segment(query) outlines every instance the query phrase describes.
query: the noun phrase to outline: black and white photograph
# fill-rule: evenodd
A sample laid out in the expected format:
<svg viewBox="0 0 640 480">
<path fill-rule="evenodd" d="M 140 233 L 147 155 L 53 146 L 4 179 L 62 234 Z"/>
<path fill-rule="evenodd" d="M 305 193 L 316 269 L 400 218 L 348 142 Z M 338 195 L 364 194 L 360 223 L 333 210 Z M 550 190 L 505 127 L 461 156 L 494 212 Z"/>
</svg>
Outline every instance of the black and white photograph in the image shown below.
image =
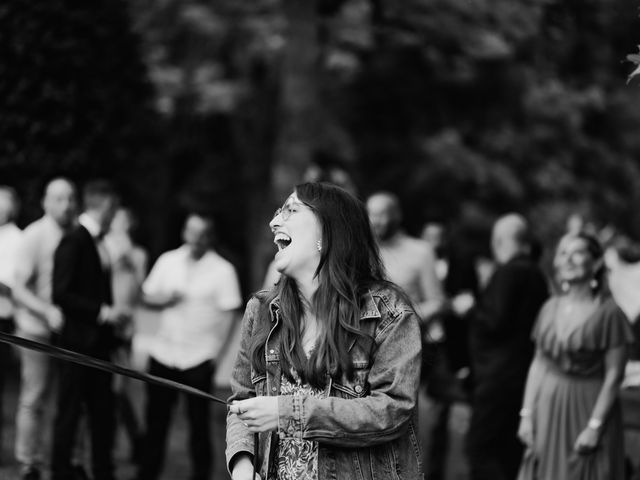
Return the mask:
<svg viewBox="0 0 640 480">
<path fill-rule="evenodd" d="M 0 480 L 640 480 L 640 0 L 0 0 Z"/>
</svg>

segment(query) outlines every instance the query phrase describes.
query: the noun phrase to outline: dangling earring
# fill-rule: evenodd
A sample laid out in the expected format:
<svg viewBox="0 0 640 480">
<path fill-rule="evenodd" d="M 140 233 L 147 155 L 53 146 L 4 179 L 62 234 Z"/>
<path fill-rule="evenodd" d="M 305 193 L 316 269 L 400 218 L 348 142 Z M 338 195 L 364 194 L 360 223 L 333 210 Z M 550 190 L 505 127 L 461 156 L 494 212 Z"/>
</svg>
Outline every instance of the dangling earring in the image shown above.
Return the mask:
<svg viewBox="0 0 640 480">
<path fill-rule="evenodd" d="M 596 290 L 598 287 L 599 283 L 597 279 L 595 278 L 593 278 L 590 282 L 589 284 L 592 290 Z"/>
<path fill-rule="evenodd" d="M 565 281 L 563 281 L 560 286 L 563 293 L 564 293 L 568 292 L 570 287 L 569 282 Z"/>
<path fill-rule="evenodd" d="M 322 245 L 321 240 L 317 240 L 316 245 L 317 245 L 317 249 L 320 253 L 322 250 Z"/>
</svg>

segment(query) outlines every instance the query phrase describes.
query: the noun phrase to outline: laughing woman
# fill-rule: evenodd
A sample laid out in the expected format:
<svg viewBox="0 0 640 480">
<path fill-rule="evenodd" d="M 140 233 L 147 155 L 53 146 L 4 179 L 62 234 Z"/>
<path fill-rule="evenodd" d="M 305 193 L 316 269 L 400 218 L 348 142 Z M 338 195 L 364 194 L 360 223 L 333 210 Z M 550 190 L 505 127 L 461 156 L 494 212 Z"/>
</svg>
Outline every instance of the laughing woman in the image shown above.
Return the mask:
<svg viewBox="0 0 640 480">
<path fill-rule="evenodd" d="M 241 347 L 232 376 L 232 402 L 227 419 L 227 461 L 233 480 L 253 479 L 253 461 L 262 480 L 340 480 L 386 478 L 411 480 L 423 478 L 416 436 L 416 413 L 420 368 L 420 335 L 417 316 L 401 291 L 385 280 L 364 204 L 338 187 L 316 182 L 297 186 L 270 223 L 278 249 L 274 264 L 283 277 L 273 289 L 256 294 L 248 303 L 243 322 Z M 254 445 L 254 433 L 259 433 L 258 446 Z M 258 458 L 253 459 L 255 446 Z"/>
</svg>

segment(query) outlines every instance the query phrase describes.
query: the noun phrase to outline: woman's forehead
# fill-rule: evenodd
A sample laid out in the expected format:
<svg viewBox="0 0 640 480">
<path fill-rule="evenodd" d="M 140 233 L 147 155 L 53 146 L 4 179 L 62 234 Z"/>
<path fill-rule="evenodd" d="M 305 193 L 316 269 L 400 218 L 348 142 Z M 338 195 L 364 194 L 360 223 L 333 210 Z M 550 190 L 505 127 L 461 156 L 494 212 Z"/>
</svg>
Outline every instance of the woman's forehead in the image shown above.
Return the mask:
<svg viewBox="0 0 640 480">
<path fill-rule="evenodd" d="M 296 192 L 295 191 L 285 200 L 284 204 L 287 205 L 298 203 L 298 204 L 302 203 L 299 199 Z"/>
<path fill-rule="evenodd" d="M 568 236 L 561 241 L 560 248 L 566 250 L 566 249 L 581 250 L 588 250 L 588 246 L 586 241 L 582 238 L 573 236 Z"/>
</svg>

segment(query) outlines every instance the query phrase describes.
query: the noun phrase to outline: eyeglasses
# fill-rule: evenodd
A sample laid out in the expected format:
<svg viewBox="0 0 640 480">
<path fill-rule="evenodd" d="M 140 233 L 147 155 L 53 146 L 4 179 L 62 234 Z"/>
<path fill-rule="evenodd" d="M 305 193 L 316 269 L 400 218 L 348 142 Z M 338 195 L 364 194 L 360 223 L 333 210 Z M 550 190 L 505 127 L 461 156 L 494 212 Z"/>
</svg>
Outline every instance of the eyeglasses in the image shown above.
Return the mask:
<svg viewBox="0 0 640 480">
<path fill-rule="evenodd" d="M 300 206 L 305 204 L 298 202 L 289 202 L 279 208 L 274 212 L 273 218 L 274 220 L 277 216 L 281 216 L 282 220 L 286 221 L 290 218 L 292 214 L 296 212 L 296 207 Z"/>
</svg>

